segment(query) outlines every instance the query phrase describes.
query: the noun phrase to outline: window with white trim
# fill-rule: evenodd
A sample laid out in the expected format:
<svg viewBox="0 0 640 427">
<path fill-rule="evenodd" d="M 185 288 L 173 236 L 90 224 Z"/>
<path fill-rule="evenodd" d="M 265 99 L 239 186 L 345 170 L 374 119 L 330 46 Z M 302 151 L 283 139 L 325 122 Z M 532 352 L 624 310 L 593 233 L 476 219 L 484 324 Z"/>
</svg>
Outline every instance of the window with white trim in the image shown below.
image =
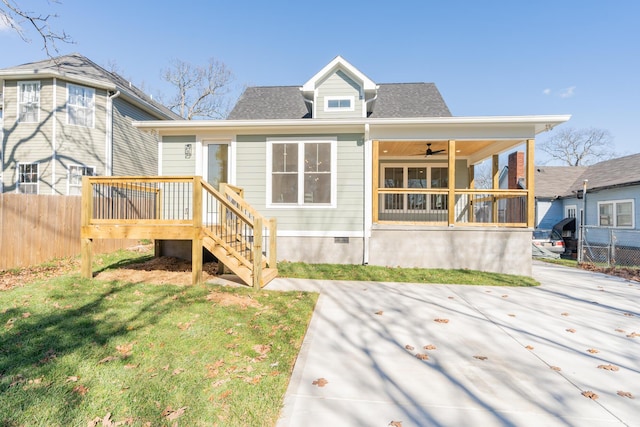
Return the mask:
<svg viewBox="0 0 640 427">
<path fill-rule="evenodd" d="M 324 111 L 354 111 L 354 96 L 344 96 L 340 97 L 330 96 L 325 96 L 324 101 L 325 99 Z"/>
<path fill-rule="evenodd" d="M 576 218 L 577 212 L 577 205 L 569 205 L 565 206 L 565 218 Z"/>
<path fill-rule="evenodd" d="M 94 127 L 95 107 L 95 89 L 71 84 L 67 84 L 68 97 L 67 102 L 67 120 L 68 124 L 87 127 Z"/>
<path fill-rule="evenodd" d="M 336 182 L 335 171 L 336 141 L 329 141 L 309 140 L 305 141 L 269 141 L 268 146 L 269 153 L 267 169 L 270 174 L 268 181 L 268 204 L 272 205 L 315 206 L 330 206 L 335 205 Z"/>
<path fill-rule="evenodd" d="M 18 83 L 18 121 L 24 123 L 35 123 L 39 122 L 40 104 L 40 81 L 27 81 Z"/>
<path fill-rule="evenodd" d="M 38 183 L 39 179 L 38 164 L 36 163 L 18 163 L 17 192 L 25 194 L 38 194 Z"/>
<path fill-rule="evenodd" d="M 91 166 L 75 165 L 70 165 L 68 171 L 68 195 L 81 195 L 82 181 L 83 176 L 95 176 L 95 167 Z"/>
<path fill-rule="evenodd" d="M 598 202 L 598 225 L 603 226 L 626 228 L 634 228 L 634 221 L 635 213 L 634 200 L 630 199 L 628 200 L 621 200 L 602 202 Z"/>
</svg>

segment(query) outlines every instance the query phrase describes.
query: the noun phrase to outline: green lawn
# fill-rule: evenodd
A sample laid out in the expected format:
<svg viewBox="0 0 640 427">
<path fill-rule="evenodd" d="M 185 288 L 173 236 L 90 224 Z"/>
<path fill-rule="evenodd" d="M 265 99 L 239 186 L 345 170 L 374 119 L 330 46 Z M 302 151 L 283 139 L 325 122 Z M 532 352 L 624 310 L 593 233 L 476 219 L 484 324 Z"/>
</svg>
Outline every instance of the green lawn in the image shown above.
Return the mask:
<svg viewBox="0 0 640 427">
<path fill-rule="evenodd" d="M 397 282 L 439 284 L 457 284 L 499 286 L 536 286 L 540 283 L 530 277 L 484 272 L 472 270 L 423 269 L 417 268 L 394 268 L 373 266 L 353 265 L 319 264 L 309 264 L 293 262 L 278 263 L 278 272 L 280 277 L 303 278 L 322 280 L 346 280 L 388 282 Z"/>
<path fill-rule="evenodd" d="M 121 424 L 145 426 L 180 425 L 275 425 L 292 369 L 317 298 L 316 294 L 295 292 L 285 293 L 213 286 L 184 286 L 123 283 L 81 279 L 76 272 L 0 291 L 0 426 L 76 426 Z M 126 264 L 132 253 L 121 253 L 114 257 L 99 257 L 100 268 Z"/>
</svg>

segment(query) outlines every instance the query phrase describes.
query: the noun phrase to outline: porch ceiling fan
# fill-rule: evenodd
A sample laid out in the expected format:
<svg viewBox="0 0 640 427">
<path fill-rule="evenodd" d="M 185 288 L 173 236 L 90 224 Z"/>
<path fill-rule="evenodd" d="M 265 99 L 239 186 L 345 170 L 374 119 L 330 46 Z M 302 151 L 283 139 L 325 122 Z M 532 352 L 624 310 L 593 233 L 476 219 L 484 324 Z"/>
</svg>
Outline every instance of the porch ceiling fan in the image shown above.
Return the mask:
<svg viewBox="0 0 640 427">
<path fill-rule="evenodd" d="M 432 144 L 431 143 L 427 143 L 427 148 L 425 152 L 416 154 L 417 155 L 423 155 L 426 157 L 444 152 L 446 152 L 446 150 L 445 149 L 437 150 L 432 150 L 431 147 Z"/>
</svg>

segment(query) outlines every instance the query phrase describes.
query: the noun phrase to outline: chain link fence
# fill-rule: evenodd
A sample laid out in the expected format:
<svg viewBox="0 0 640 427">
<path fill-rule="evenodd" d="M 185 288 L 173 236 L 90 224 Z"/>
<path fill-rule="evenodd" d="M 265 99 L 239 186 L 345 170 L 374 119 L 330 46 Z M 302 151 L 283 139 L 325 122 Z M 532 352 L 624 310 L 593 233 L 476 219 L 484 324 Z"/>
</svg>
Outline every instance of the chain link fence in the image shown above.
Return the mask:
<svg viewBox="0 0 640 427">
<path fill-rule="evenodd" d="M 579 241 L 578 250 L 578 262 L 583 262 L 604 265 L 611 267 L 640 267 L 640 230 L 633 230 L 617 229 L 609 227 L 585 226 L 580 229 L 582 237 Z"/>
</svg>

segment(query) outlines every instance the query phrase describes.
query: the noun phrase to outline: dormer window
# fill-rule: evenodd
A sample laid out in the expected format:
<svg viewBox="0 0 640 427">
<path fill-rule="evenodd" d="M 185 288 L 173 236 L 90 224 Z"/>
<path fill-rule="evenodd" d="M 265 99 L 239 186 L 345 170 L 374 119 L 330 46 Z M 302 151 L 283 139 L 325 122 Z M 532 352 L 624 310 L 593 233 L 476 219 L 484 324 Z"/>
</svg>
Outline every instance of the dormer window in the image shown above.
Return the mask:
<svg viewBox="0 0 640 427">
<path fill-rule="evenodd" d="M 332 97 L 327 96 L 325 99 L 325 107 L 324 111 L 354 111 L 354 96 Z"/>
</svg>

